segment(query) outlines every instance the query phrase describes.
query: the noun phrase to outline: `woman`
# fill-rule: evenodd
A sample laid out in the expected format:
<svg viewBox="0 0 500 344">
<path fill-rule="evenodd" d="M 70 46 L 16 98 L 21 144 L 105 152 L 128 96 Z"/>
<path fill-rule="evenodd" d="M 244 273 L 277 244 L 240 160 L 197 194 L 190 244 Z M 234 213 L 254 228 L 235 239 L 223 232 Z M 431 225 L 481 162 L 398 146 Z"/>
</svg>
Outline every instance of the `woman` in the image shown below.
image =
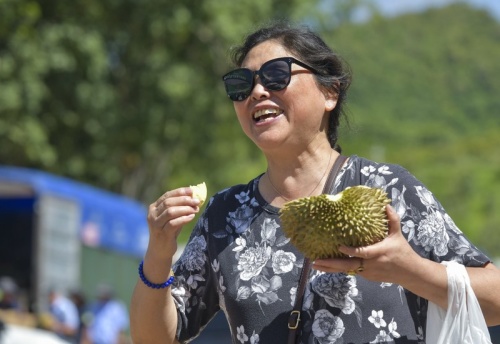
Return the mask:
<svg viewBox="0 0 500 344">
<path fill-rule="evenodd" d="M 170 287 L 169 272 L 177 246 L 176 239 L 183 225 L 191 221 L 199 210 L 199 200 L 192 198 L 192 189 L 185 187 L 169 191 L 149 207 L 150 240 L 133 297 L 131 311 L 131 328 L 135 344 L 182 342 L 198 334 L 220 308 L 224 311 L 229 323 L 234 343 L 286 343 L 288 330 L 287 319 L 292 307 L 304 258 L 281 232 L 278 211 L 286 201 L 321 193 L 328 174 L 339 154 L 337 132 L 350 76 L 341 59 L 315 34 L 305 28 L 276 24 L 254 32 L 234 53 L 234 62 L 239 68 L 224 76 L 225 85 L 243 131 L 266 156 L 268 170 L 245 185 L 237 185 L 215 194 L 197 223 L 185 251 L 174 267 L 176 279 Z M 360 343 L 393 341 L 404 343 L 424 343 L 427 300 L 446 309 L 447 303 L 447 269 L 439 262 L 454 260 L 466 265 L 473 287 L 489 325 L 500 324 L 500 298 L 490 286 L 500 284 L 500 274 L 487 257 L 466 239 L 430 192 L 408 172 L 399 166 L 374 162 L 352 155 L 345 164 L 335 182 L 335 192 L 359 184 L 385 189 L 392 200 L 392 206 L 388 206 L 389 237 L 373 246 L 341 249 L 352 258 L 316 260 L 310 273 L 303 304 L 301 343 Z M 360 271 L 355 275 L 345 274 L 348 271 Z"/>
</svg>

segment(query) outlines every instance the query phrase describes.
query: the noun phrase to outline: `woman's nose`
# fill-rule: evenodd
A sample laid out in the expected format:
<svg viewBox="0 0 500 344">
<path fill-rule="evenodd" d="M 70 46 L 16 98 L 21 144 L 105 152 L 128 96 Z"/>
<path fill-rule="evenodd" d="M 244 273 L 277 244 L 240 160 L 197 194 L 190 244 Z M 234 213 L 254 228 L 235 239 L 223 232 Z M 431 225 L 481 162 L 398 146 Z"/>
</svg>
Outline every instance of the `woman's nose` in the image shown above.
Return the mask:
<svg viewBox="0 0 500 344">
<path fill-rule="evenodd" d="M 259 77 L 256 77 L 255 80 L 254 86 L 251 93 L 251 97 L 254 99 L 258 99 L 267 98 L 271 95 L 269 91 L 262 83 Z"/>
</svg>

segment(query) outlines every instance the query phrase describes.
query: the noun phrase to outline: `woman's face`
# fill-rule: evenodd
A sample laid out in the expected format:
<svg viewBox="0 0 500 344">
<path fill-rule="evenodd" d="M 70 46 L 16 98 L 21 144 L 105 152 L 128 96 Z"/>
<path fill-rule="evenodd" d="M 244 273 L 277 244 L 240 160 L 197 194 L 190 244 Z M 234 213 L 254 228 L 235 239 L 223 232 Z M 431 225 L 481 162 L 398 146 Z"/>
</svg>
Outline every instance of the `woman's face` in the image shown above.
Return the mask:
<svg viewBox="0 0 500 344">
<path fill-rule="evenodd" d="M 283 148 L 292 148 L 303 149 L 318 140 L 327 140 L 326 131 L 328 118 L 325 114 L 333 109 L 336 104 L 336 99 L 326 94 L 319 88 L 312 72 L 296 64 L 292 64 L 292 75 L 290 83 L 285 89 L 278 91 L 271 91 L 265 88 L 257 77 L 255 81 L 255 85 L 249 97 L 242 101 L 235 101 L 234 106 L 240 125 L 245 133 L 261 150 L 270 152 L 276 150 L 283 152 Z M 297 58 L 276 41 L 268 40 L 252 48 L 243 61 L 242 67 L 255 71 L 259 69 L 267 61 L 280 57 L 293 57 Z"/>
</svg>

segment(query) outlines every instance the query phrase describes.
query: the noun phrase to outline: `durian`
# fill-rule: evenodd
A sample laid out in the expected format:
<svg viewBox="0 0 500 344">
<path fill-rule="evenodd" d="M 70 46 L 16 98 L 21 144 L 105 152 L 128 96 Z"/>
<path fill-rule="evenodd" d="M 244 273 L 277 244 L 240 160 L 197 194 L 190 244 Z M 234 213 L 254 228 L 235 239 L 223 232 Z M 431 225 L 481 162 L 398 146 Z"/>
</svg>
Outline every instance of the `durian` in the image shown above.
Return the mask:
<svg viewBox="0 0 500 344">
<path fill-rule="evenodd" d="M 385 191 L 381 189 L 364 186 L 349 187 L 335 195 L 321 195 L 301 198 L 285 203 L 279 214 L 284 232 L 294 246 L 307 257 L 311 259 L 345 257 L 338 249 L 339 245 L 358 247 L 373 244 L 380 241 L 386 237 L 388 232 L 386 210 L 386 205 L 390 202 Z"/>
<path fill-rule="evenodd" d="M 197 198 L 200 202 L 200 206 L 203 205 L 207 197 L 207 188 L 205 182 L 202 182 L 202 183 L 195 185 L 190 185 L 190 189 L 191 188 L 193 193 L 192 197 L 195 198 Z"/>
</svg>

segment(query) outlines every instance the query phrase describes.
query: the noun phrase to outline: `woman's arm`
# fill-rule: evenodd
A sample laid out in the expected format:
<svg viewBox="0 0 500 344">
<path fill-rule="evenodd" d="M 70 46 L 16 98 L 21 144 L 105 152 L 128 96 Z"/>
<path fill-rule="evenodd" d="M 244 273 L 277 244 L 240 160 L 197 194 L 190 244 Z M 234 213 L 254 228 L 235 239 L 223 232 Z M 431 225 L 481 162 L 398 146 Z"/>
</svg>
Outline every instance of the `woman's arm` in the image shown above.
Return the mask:
<svg viewBox="0 0 500 344">
<path fill-rule="evenodd" d="M 364 271 L 360 272 L 361 276 L 372 281 L 389 282 L 399 284 L 413 293 L 430 301 L 446 309 L 448 297 L 448 283 L 446 266 L 419 256 L 412 248 L 402 234 L 399 217 L 391 206 L 387 206 L 387 213 L 389 221 L 389 234 L 387 238 L 380 242 L 371 246 L 355 248 L 351 247 L 342 247 L 340 251 L 352 257 L 347 259 L 324 259 L 315 261 L 313 267 L 319 270 L 327 272 L 338 272 L 356 270 L 361 264 L 361 257 L 363 261 Z M 480 304 L 486 321 L 489 326 L 500 324 L 500 293 L 495 292 L 494 286 L 500 285 L 500 271 L 491 264 L 487 264 L 485 267 L 467 268 L 473 289 Z"/>
<path fill-rule="evenodd" d="M 178 343 L 175 339 L 177 324 L 177 313 L 171 293 L 171 286 L 164 289 L 153 289 L 148 287 L 140 280 L 137 281 L 133 294 L 131 304 L 130 320 L 131 324 L 131 335 L 135 344 L 170 343 Z M 171 262 L 156 262 L 152 259 L 144 259 L 144 274 L 152 283 L 162 283 L 159 281 L 166 281 L 169 277 Z"/>
<path fill-rule="evenodd" d="M 407 266 L 396 283 L 398 283 L 415 294 L 420 296 L 446 309 L 448 305 L 448 279 L 445 265 L 421 257 L 415 253 L 413 258 L 409 259 Z M 466 267 L 472 287 L 481 307 L 485 319 L 488 326 L 492 326 L 500 324 L 500 295 L 493 286 L 500 286 L 500 271 L 489 262 L 483 267 Z M 389 223 L 391 232 L 395 232 L 398 237 L 401 233 L 400 228 L 400 220 L 395 211 L 388 209 Z M 405 245 L 402 241 L 400 245 Z"/>
<path fill-rule="evenodd" d="M 156 284 L 165 282 L 169 277 L 172 264 L 172 259 L 177 249 L 177 238 L 183 226 L 192 220 L 199 210 L 200 201 L 193 198 L 191 188 L 186 187 L 169 191 L 163 195 L 154 203 L 150 205 L 148 213 L 149 241 L 147 252 L 144 259 L 143 271 L 146 278 L 151 282 Z M 138 280 L 131 299 L 130 322 L 131 336 L 135 344 L 171 343 L 177 343 L 175 338 L 177 327 L 177 312 L 171 292 L 171 287 L 160 289 L 154 289 L 147 286 L 140 280 Z"/>
<path fill-rule="evenodd" d="M 500 294 L 498 291 L 498 286 L 500 286 L 500 270 L 491 263 L 489 263 L 483 268 L 467 268 L 472 287 L 481 306 L 482 311 L 488 326 L 500 325 Z"/>
</svg>

